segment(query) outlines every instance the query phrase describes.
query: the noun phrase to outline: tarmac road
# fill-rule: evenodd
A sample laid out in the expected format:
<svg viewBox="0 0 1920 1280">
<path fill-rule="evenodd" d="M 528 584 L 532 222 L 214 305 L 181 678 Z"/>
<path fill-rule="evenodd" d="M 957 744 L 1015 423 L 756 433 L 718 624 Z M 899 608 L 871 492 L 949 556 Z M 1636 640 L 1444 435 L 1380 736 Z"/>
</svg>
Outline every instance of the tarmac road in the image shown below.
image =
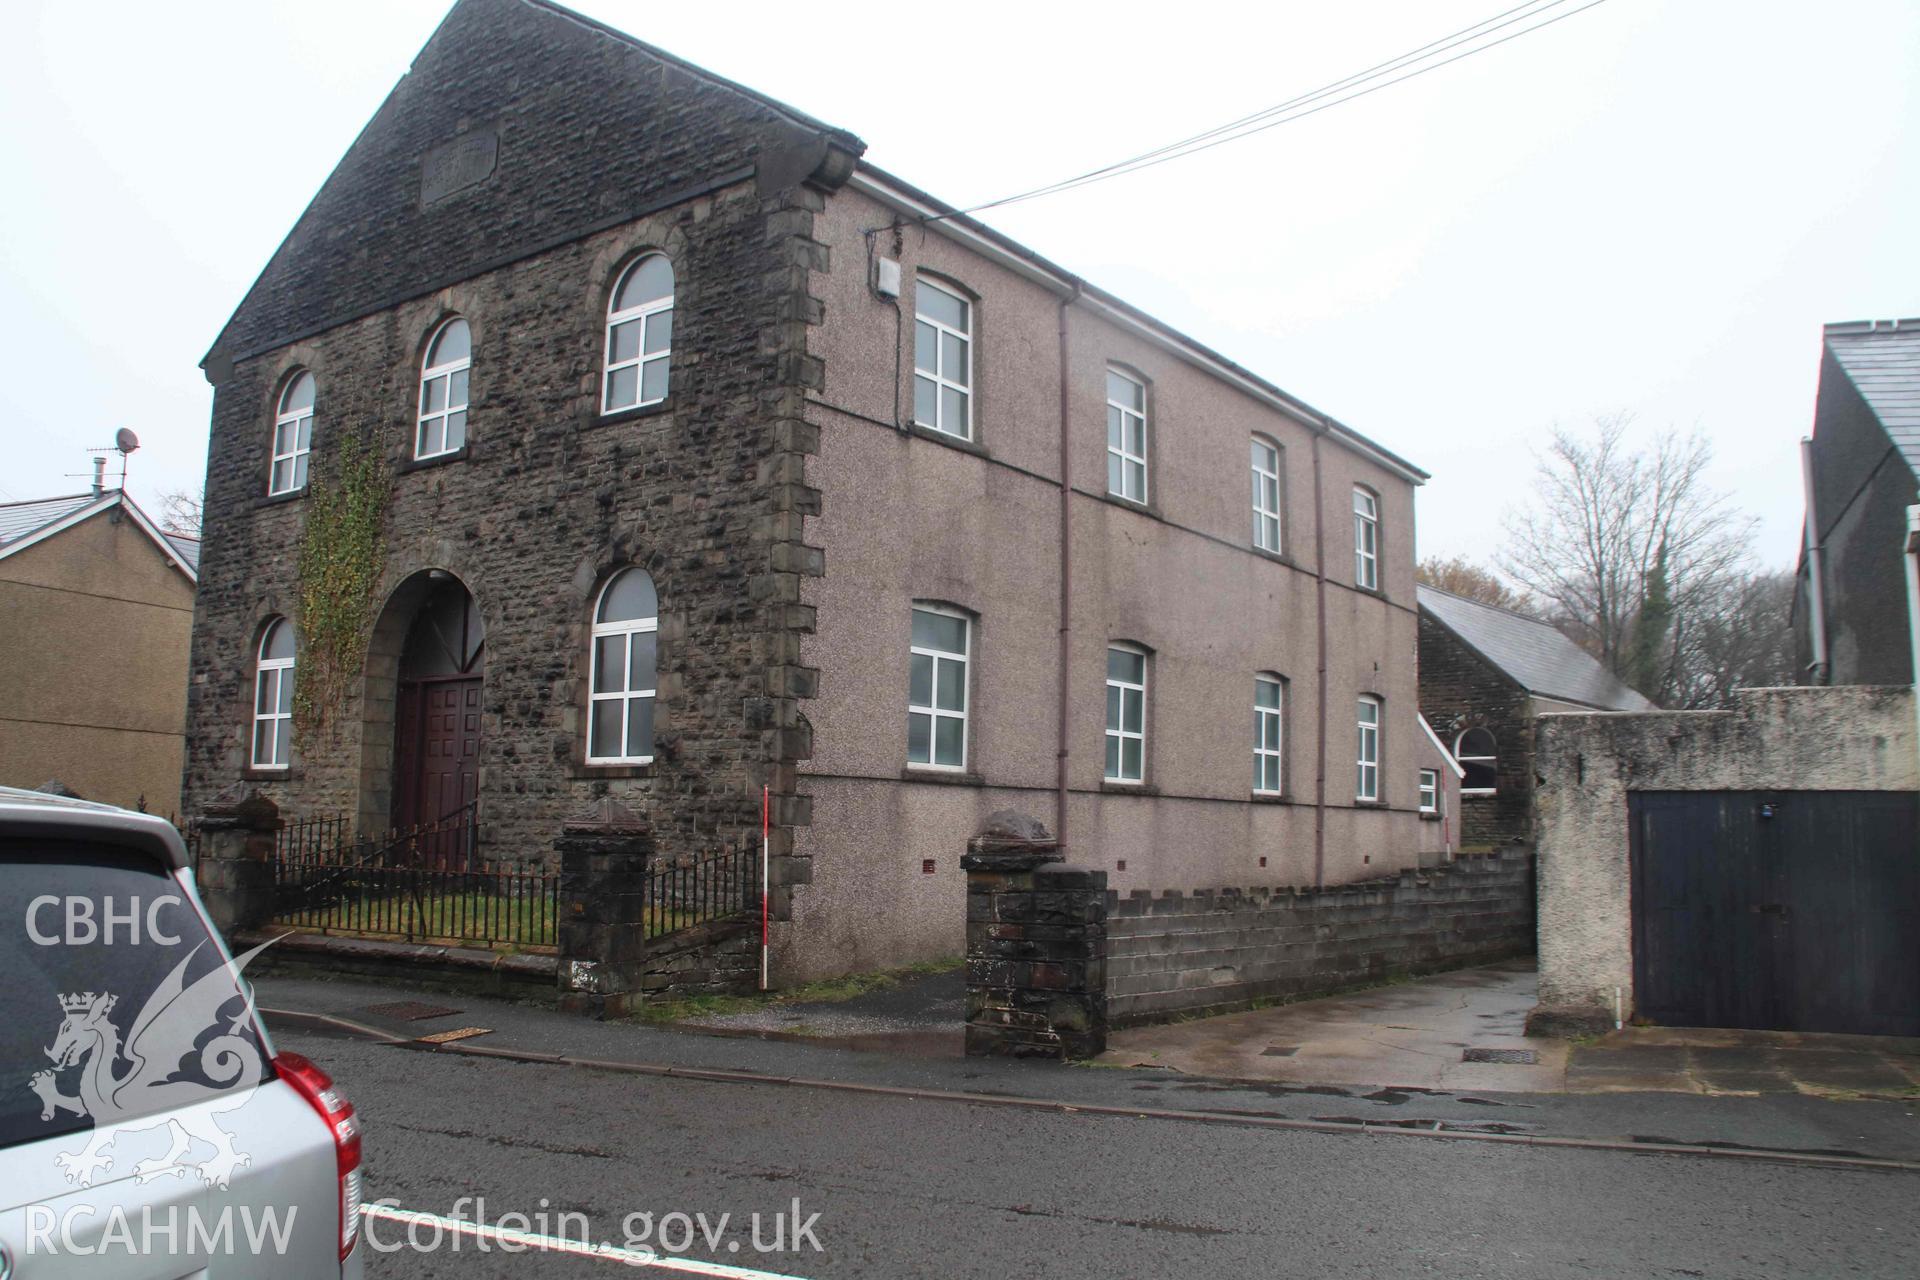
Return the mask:
<svg viewBox="0 0 1920 1280">
<path fill-rule="evenodd" d="M 400 1211 L 485 1220 L 557 1236 L 657 1248 L 696 1239 L 678 1258 L 799 1277 L 1011 1276 L 1618 1277 L 1911 1276 L 1920 1250 L 1920 1175 L 1605 1151 L 1319 1133 L 1012 1108 L 794 1087 L 624 1075 L 574 1067 L 417 1052 L 283 1027 L 276 1040 L 319 1061 L 349 1090 L 365 1121 L 369 1197 Z M 416 1225 L 420 1250 L 407 1245 L 408 1228 L 388 1215 L 367 1224 L 389 1253 L 368 1249 L 369 1276 L 577 1277 L 626 1269 L 616 1260 L 551 1252 L 481 1252 L 479 1241 Z M 780 1213 L 784 1250 L 756 1250 L 751 1218 L 760 1214 L 759 1243 L 771 1245 Z M 713 1241 L 673 1214 L 704 1215 Z M 796 1250 L 791 1228 L 818 1215 Z"/>
</svg>

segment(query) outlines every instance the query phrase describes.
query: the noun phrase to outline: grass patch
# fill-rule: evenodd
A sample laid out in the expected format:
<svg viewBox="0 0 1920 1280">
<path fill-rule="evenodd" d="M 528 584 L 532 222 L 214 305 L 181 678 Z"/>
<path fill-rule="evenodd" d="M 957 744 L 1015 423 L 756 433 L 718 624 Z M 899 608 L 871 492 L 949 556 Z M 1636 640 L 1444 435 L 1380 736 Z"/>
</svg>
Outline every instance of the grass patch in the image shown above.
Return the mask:
<svg viewBox="0 0 1920 1280">
<path fill-rule="evenodd" d="M 957 970 L 964 962 L 961 957 L 946 957 L 886 970 L 820 980 L 784 990 L 746 996 L 699 996 L 671 1001 L 650 1002 L 640 1007 L 631 1017 L 636 1021 L 652 1024 L 672 1023 L 694 1018 L 744 1013 L 775 1006 L 818 1003 L 842 1003 L 873 992 L 895 988 L 911 980 Z"/>
<path fill-rule="evenodd" d="M 275 918 L 275 923 L 304 930 L 399 941 L 489 942 L 551 947 L 557 944 L 555 905 L 550 896 L 509 897 L 477 892 L 395 894 L 381 897 L 349 897 L 327 905 L 291 912 Z"/>
</svg>

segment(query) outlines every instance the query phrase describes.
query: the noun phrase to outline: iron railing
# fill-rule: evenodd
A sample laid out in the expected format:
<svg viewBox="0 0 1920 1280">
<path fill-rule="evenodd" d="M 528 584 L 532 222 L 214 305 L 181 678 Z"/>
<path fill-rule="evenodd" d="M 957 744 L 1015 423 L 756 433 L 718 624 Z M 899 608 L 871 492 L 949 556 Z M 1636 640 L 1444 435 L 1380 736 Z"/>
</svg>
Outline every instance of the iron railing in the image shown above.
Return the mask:
<svg viewBox="0 0 1920 1280">
<path fill-rule="evenodd" d="M 740 915 L 758 914 L 760 908 L 759 853 L 756 842 L 743 838 L 731 846 L 705 856 L 656 858 L 643 876 L 643 936 L 648 939 Z"/>
<path fill-rule="evenodd" d="M 450 870 L 421 863 L 380 863 L 278 862 L 274 862 L 275 923 L 324 933 L 531 948 L 550 948 L 557 945 L 559 875 L 540 870 L 500 866 L 479 870 Z"/>
</svg>

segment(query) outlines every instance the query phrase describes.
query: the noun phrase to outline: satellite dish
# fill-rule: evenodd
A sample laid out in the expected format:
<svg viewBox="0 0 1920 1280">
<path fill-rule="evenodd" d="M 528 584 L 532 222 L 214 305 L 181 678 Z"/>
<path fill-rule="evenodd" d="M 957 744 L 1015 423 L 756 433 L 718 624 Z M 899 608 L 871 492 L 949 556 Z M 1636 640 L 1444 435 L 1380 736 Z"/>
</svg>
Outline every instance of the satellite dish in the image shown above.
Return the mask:
<svg viewBox="0 0 1920 1280">
<path fill-rule="evenodd" d="M 139 441 L 137 435 L 130 429 L 124 427 L 117 430 L 115 448 L 124 455 L 129 454 L 139 448 Z"/>
</svg>

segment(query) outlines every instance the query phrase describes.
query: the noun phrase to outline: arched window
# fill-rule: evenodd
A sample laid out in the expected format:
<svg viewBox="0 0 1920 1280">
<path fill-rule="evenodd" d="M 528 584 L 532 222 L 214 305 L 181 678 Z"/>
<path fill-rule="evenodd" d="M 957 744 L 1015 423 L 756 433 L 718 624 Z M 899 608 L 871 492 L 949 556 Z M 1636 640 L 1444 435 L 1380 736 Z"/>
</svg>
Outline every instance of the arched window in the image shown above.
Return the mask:
<svg viewBox="0 0 1920 1280">
<path fill-rule="evenodd" d="M 660 402 L 668 396 L 675 282 L 672 266 L 665 256 L 654 254 L 641 258 L 625 272 L 610 301 L 607 326 L 603 413 Z"/>
<path fill-rule="evenodd" d="M 282 617 L 269 622 L 262 634 L 257 655 L 251 762 L 255 769 L 283 770 L 289 766 L 291 751 L 291 724 L 295 661 L 295 639 L 293 627 Z"/>
<path fill-rule="evenodd" d="M 469 374 L 471 363 L 471 334 L 466 320 L 456 317 L 444 323 L 429 342 L 422 372 L 414 458 L 423 459 L 457 451 L 465 446 Z"/>
<path fill-rule="evenodd" d="M 652 762 L 656 679 L 658 612 L 655 586 L 647 572 L 633 567 L 618 574 L 604 587 L 596 607 L 592 629 L 591 698 L 587 759 L 591 764 L 643 764 Z"/>
<path fill-rule="evenodd" d="M 1456 740 L 1455 757 L 1463 770 L 1462 795 L 1491 795 L 1497 791 L 1497 744 L 1494 735 L 1486 728 L 1472 728 L 1461 733 Z"/>
<path fill-rule="evenodd" d="M 272 448 L 269 494 L 276 495 L 294 492 L 304 488 L 307 481 L 316 382 L 310 373 L 301 371 L 287 383 L 277 406 Z"/>
<path fill-rule="evenodd" d="M 961 770 L 967 765 L 968 673 L 970 654 L 970 618 L 956 610 L 926 602 L 914 602 L 911 613 L 908 737 L 909 766 Z"/>
</svg>

